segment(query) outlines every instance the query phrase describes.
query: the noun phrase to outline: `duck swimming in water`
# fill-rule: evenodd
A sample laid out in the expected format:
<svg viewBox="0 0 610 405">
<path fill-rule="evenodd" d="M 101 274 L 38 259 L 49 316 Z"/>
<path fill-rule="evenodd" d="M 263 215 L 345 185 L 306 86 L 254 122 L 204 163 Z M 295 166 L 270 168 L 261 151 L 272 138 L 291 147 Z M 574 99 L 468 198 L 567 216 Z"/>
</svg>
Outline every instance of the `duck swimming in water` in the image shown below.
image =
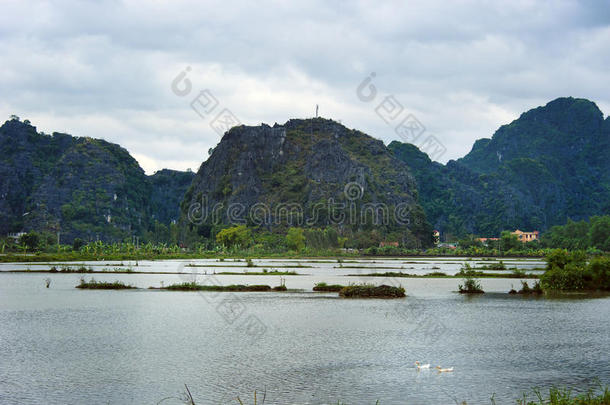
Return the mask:
<svg viewBox="0 0 610 405">
<path fill-rule="evenodd" d="M 416 360 L 415 365 L 418 371 L 422 369 L 428 369 L 430 368 L 430 364 L 421 364 L 421 362 L 417 361 Z"/>
</svg>

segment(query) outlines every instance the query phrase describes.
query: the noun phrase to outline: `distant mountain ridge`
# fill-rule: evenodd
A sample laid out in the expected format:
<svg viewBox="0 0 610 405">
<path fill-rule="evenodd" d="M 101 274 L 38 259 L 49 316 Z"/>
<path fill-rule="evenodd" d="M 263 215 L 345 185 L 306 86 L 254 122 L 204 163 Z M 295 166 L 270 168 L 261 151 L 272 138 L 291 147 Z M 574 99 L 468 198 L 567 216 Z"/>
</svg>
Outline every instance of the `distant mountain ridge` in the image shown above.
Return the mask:
<svg viewBox="0 0 610 405">
<path fill-rule="evenodd" d="M 179 201 L 189 185 L 194 174 L 169 171 L 147 176 L 134 158 L 124 148 L 103 140 L 58 133 L 50 135 L 38 133 L 34 127 L 28 123 L 13 119 L 0 126 L 0 233 L 34 230 L 53 232 L 60 232 L 64 241 L 69 242 L 74 239 L 118 241 L 143 234 L 155 220 L 165 223 L 178 219 Z M 169 205 L 162 202 L 169 193 Z"/>
<path fill-rule="evenodd" d="M 228 131 L 196 174 L 163 169 L 148 177 L 134 158 L 122 147 L 102 140 L 57 133 L 50 135 L 39 133 L 29 122 L 12 119 L 0 126 L 0 234 L 31 230 L 61 232 L 62 242 L 67 243 L 74 239 L 117 241 L 141 235 L 151 240 L 164 241 L 170 233 L 174 241 L 196 241 L 214 236 L 212 232 L 235 221 L 265 230 L 284 230 L 289 223 L 272 208 L 285 204 L 298 204 L 303 210 L 303 226 L 324 227 L 331 224 L 345 234 L 375 231 L 385 240 L 400 240 L 407 246 L 429 245 L 432 226 L 446 236 L 472 234 L 496 237 L 504 229 L 545 230 L 554 225 L 604 214 L 610 214 L 610 122 L 592 101 L 568 97 L 558 99 L 524 113 L 516 120 L 499 128 L 491 138 L 477 140 L 468 155 L 444 165 L 432 161 L 415 146 L 395 141 L 386 146 L 379 140 L 330 120 L 320 118 L 288 120 L 284 125 L 238 126 Z M 372 223 L 371 216 L 358 223 L 336 222 L 338 211 L 328 205 L 329 201 L 348 207 L 402 207 L 409 217 L 408 224 L 395 220 L 379 224 Z M 205 200 L 209 207 L 240 208 L 230 213 L 222 209 L 215 225 L 207 219 L 192 221 L 190 209 Z M 251 218 L 235 215 L 261 204 L 269 209 L 270 222 L 262 225 Z M 170 232 L 168 225 L 176 221 L 178 225 Z M 350 186 L 355 198 L 345 191 Z"/>
<path fill-rule="evenodd" d="M 397 156 L 411 167 L 417 180 L 422 202 L 429 221 L 437 228 L 447 234 L 460 235 L 470 233 L 493 237 L 504 229 L 546 230 L 553 225 L 566 223 L 567 219 L 580 220 L 590 216 L 610 213 L 610 122 L 592 101 L 567 97 L 554 100 L 545 105 L 524 113 L 516 120 L 499 128 L 491 139 L 478 139 L 465 157 L 443 165 L 433 162 L 413 145 L 393 142 L 388 146 Z"/>
</svg>

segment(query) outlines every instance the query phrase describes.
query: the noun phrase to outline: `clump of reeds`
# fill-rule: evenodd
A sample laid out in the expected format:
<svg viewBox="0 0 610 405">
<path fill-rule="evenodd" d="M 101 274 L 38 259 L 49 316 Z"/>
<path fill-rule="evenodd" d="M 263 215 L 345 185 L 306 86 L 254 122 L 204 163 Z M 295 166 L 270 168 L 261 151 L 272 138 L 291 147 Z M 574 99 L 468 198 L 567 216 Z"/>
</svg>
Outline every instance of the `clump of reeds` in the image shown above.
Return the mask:
<svg viewBox="0 0 610 405">
<path fill-rule="evenodd" d="M 402 298 L 406 296 L 404 288 L 385 285 L 377 286 L 369 284 L 364 284 L 360 285 L 354 285 L 343 287 L 339 292 L 339 296 L 346 298 Z"/>
<path fill-rule="evenodd" d="M 464 279 L 464 284 L 459 284 L 458 289 L 459 289 L 459 293 L 464 294 L 480 294 L 484 293 L 484 291 L 479 281 L 479 280 L 469 277 Z"/>
<path fill-rule="evenodd" d="M 236 284 L 223 286 L 221 285 L 206 285 L 198 284 L 195 282 L 185 282 L 178 284 L 173 284 L 165 287 L 157 288 L 150 287 L 150 289 L 161 289 L 175 291 L 203 291 L 234 292 L 255 292 L 270 291 L 273 289 L 268 285 L 246 285 Z"/>
<path fill-rule="evenodd" d="M 319 282 L 321 283 L 317 283 L 313 288 L 313 291 L 324 292 L 338 292 L 342 290 L 345 286 L 336 284 L 330 285 L 324 282 Z"/>
<path fill-rule="evenodd" d="M 129 285 L 127 285 L 120 281 L 108 282 L 97 281 L 93 278 L 88 282 L 83 278 L 80 279 L 80 284 L 76 286 L 76 288 L 85 289 L 135 289 L 136 287 Z"/>
</svg>

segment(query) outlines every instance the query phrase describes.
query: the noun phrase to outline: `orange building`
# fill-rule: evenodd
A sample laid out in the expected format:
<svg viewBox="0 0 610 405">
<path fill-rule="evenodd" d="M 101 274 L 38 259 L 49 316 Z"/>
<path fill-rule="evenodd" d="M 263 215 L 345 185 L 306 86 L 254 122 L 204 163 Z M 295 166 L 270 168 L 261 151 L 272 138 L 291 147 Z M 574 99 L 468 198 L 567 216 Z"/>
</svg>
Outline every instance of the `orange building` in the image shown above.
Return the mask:
<svg viewBox="0 0 610 405">
<path fill-rule="evenodd" d="M 517 229 L 513 232 L 511 232 L 512 235 L 516 235 L 519 240 L 524 243 L 539 239 L 539 231 L 528 232 L 524 232 Z"/>
<path fill-rule="evenodd" d="M 478 238 L 474 239 L 476 240 L 484 244 L 484 245 L 488 245 L 489 242 L 498 241 L 499 241 L 499 238 L 492 238 L 480 237 L 482 238 Z"/>
</svg>

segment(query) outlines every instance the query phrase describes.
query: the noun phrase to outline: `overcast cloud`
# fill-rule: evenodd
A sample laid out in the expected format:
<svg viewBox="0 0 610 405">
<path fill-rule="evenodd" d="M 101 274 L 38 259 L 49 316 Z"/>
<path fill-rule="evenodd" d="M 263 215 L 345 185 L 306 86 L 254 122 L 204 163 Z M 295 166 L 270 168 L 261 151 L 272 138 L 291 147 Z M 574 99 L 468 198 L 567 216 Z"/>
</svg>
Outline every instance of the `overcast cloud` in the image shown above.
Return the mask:
<svg viewBox="0 0 610 405">
<path fill-rule="evenodd" d="M 149 174 L 164 167 L 195 170 L 221 138 L 189 105 L 200 90 L 209 89 L 219 102 L 214 114 L 227 107 L 245 125 L 282 123 L 289 119 L 311 117 L 319 103 L 321 117 L 332 118 L 388 142 L 399 137 L 373 110 L 383 96 L 391 94 L 448 148 L 441 162 L 466 155 L 477 138 L 490 137 L 500 125 L 510 122 L 525 111 L 561 96 L 584 97 L 596 102 L 606 116 L 610 111 L 610 7 L 606 1 L 507 1 L 337 2 L 317 1 L 297 2 L 161 1 L 71 1 L 39 2 L 17 0 L 1 2 L 0 27 L 0 119 L 15 114 L 31 120 L 38 130 L 102 138 L 125 146 Z M 356 87 L 372 72 L 376 73 L 373 83 L 380 93 L 375 101 L 365 104 L 356 95 Z M 181 98 L 172 92 L 171 83 L 187 66 L 193 92 Z"/>
</svg>

